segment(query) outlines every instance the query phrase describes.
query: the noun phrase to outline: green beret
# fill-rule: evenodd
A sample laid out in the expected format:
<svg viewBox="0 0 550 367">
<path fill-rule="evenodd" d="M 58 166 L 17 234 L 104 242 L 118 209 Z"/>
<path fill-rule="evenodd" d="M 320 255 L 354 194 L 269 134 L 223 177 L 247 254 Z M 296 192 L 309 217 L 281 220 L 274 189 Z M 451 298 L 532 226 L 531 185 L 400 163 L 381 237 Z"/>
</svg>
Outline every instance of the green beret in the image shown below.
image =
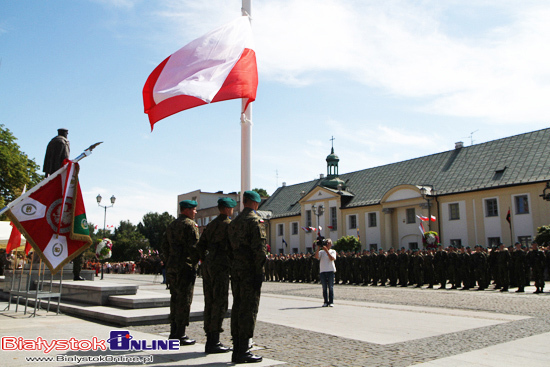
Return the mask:
<svg viewBox="0 0 550 367">
<path fill-rule="evenodd" d="M 237 204 L 237 202 L 231 198 L 225 197 L 224 198 L 220 198 L 218 201 L 218 205 L 221 206 L 229 208 L 234 208 Z"/>
<path fill-rule="evenodd" d="M 243 196 L 251 200 L 259 203 L 261 202 L 261 198 L 259 194 L 257 192 L 248 190 L 244 192 Z"/>
<path fill-rule="evenodd" d="M 179 203 L 180 209 L 180 210 L 182 209 L 193 208 L 197 207 L 198 204 L 197 203 L 195 200 L 184 200 Z"/>
</svg>

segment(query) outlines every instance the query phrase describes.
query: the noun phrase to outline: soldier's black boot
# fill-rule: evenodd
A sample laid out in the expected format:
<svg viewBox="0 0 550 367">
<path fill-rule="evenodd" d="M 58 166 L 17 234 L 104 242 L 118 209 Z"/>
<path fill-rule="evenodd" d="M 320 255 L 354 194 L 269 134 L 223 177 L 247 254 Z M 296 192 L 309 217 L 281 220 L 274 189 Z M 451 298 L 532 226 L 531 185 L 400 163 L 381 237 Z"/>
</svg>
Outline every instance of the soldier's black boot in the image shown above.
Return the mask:
<svg viewBox="0 0 550 367">
<path fill-rule="evenodd" d="M 179 335 L 180 346 L 184 346 L 193 345 L 196 343 L 196 340 L 189 338 L 185 333 L 185 327 L 181 329 L 183 330 L 179 330 L 177 335 Z"/>
<path fill-rule="evenodd" d="M 232 350 L 228 347 L 224 346 L 219 340 L 220 333 L 207 333 L 207 341 L 205 347 L 205 353 L 207 354 L 226 353 Z"/>
<path fill-rule="evenodd" d="M 250 352 L 248 343 L 250 339 L 238 339 L 238 341 L 234 339 L 234 344 L 232 358 L 232 363 L 254 363 L 261 362 L 263 358 L 261 356 L 255 355 Z"/>
</svg>

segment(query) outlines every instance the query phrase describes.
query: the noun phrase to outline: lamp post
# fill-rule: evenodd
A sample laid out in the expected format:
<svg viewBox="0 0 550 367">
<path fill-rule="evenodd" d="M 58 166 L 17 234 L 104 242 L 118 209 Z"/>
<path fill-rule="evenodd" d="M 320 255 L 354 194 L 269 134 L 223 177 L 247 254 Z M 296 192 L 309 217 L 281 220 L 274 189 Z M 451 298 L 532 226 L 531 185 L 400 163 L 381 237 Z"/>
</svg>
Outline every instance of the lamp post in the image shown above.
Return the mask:
<svg viewBox="0 0 550 367">
<path fill-rule="evenodd" d="M 321 229 L 319 219 L 320 216 L 324 213 L 325 209 L 324 205 L 322 204 L 321 203 L 318 207 L 314 204 L 313 206 L 312 204 L 312 210 L 313 214 L 317 216 L 318 238 L 319 237 L 321 237 Z"/>
<path fill-rule="evenodd" d="M 104 230 L 103 234 L 105 237 L 106 231 L 106 214 L 107 208 L 113 207 L 114 203 L 115 203 L 116 199 L 114 195 L 112 195 L 110 199 L 111 205 L 109 206 L 105 206 L 100 204 L 102 198 L 100 194 L 98 194 L 96 198 L 98 205 L 99 206 L 103 208 L 104 208 Z M 104 273 L 103 264 L 101 264 L 101 279 L 102 281 L 104 277 Z"/>
<path fill-rule="evenodd" d="M 427 185 L 422 185 L 420 192 L 423 198 L 423 199 L 427 201 L 428 211 L 428 230 L 431 231 L 431 197 L 435 196 L 435 190 L 433 186 L 434 185 L 429 185 L 425 184 Z"/>
<path fill-rule="evenodd" d="M 271 240 L 271 225 L 270 221 L 272 216 L 271 212 L 268 212 L 266 216 L 266 218 L 268 222 L 268 241 L 270 244 Z M 270 254 L 272 250 L 273 250 L 270 245 Z"/>
<path fill-rule="evenodd" d="M 546 201 L 550 201 L 550 182 L 549 180 L 546 184 L 546 186 L 543 190 L 543 194 L 539 195 L 541 197 Z"/>
</svg>

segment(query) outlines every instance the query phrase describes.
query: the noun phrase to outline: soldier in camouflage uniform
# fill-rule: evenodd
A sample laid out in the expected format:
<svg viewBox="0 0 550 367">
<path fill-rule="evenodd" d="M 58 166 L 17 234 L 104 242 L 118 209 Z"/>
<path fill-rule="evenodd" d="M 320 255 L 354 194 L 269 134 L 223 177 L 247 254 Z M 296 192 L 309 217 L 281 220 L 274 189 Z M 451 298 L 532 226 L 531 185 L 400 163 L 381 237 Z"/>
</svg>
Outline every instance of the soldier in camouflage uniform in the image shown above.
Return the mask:
<svg viewBox="0 0 550 367">
<path fill-rule="evenodd" d="M 204 327 L 207 337 L 205 351 L 207 354 L 214 353 L 222 353 L 229 352 L 230 348 L 224 346 L 220 341 L 220 334 L 223 330 L 222 326 L 223 320 L 228 309 L 228 294 L 229 284 L 230 262 L 229 254 L 230 250 L 228 231 L 236 201 L 230 198 L 219 198 L 218 205 L 219 215 L 206 226 L 197 245 L 202 263 L 203 286 L 204 296 Z"/>
<path fill-rule="evenodd" d="M 198 227 L 194 220 L 196 213 L 197 202 L 192 200 L 185 200 L 179 203 L 180 209 L 180 214 L 178 218 L 170 223 L 167 228 L 164 236 L 163 247 L 163 260 L 166 264 L 167 274 L 167 279 L 170 286 L 171 299 L 170 300 L 170 315 L 171 329 L 169 339 L 180 339 L 180 345 L 192 345 L 196 341 L 185 336 L 185 329 L 189 324 L 189 317 L 196 275 L 197 264 L 199 259 L 199 254 L 196 247 L 199 239 L 199 234 Z"/>
<path fill-rule="evenodd" d="M 546 264 L 546 256 L 544 252 L 539 248 L 537 243 L 533 241 L 531 251 L 529 251 L 528 256 L 528 261 L 530 266 L 532 270 L 533 277 L 535 282 L 536 290 L 534 293 L 542 293 L 545 285 L 544 276 L 544 271 Z"/>
<path fill-rule="evenodd" d="M 440 283 L 440 289 L 446 289 L 447 276 L 448 258 L 448 253 L 444 250 L 442 245 L 438 243 L 438 248 L 434 256 L 434 267 L 437 279 Z"/>
<path fill-rule="evenodd" d="M 389 281 L 389 285 L 394 287 L 397 286 L 398 274 L 398 255 L 395 251 L 393 247 L 391 247 L 387 256 L 387 274 Z"/>
<path fill-rule="evenodd" d="M 260 300 L 261 288 L 263 280 L 263 266 L 266 260 L 267 249 L 266 244 L 266 234 L 263 221 L 256 212 L 261 201 L 259 194 L 253 191 L 244 191 L 243 200 L 244 209 L 231 223 L 229 227 L 229 235 L 233 257 L 233 262 L 231 274 L 231 285 L 233 296 L 233 302 L 231 316 L 231 331 L 234 345 L 233 349 L 232 362 L 236 363 L 261 362 L 263 357 L 252 354 L 249 349 L 249 340 L 253 337 L 258 309 Z"/>
<path fill-rule="evenodd" d="M 404 247 L 402 247 L 400 252 L 398 256 L 398 261 L 399 281 L 399 285 L 402 287 L 407 287 L 408 283 L 408 273 L 409 261 L 409 257 Z"/>
<path fill-rule="evenodd" d="M 514 267 L 518 289 L 516 292 L 520 292 L 520 293 L 524 292 L 524 288 L 526 284 L 526 268 L 528 268 L 527 259 L 527 255 L 520 243 L 516 241 L 516 250 L 512 254 L 512 256 Z"/>
<path fill-rule="evenodd" d="M 507 292 L 509 288 L 510 284 L 509 269 L 511 256 L 507 248 L 501 243 L 497 252 L 496 269 L 498 282 L 495 287 L 495 289 L 501 289 L 501 292 Z"/>
</svg>

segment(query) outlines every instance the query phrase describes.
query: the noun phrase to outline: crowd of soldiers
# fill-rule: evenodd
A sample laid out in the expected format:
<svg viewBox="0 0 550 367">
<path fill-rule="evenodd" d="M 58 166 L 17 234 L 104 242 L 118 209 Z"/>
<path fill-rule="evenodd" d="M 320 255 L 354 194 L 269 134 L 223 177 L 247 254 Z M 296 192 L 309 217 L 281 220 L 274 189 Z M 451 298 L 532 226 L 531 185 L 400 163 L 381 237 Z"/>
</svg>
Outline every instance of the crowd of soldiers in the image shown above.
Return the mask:
<svg viewBox="0 0 550 367">
<path fill-rule="evenodd" d="M 336 269 L 335 284 L 348 284 L 355 285 L 416 287 L 462 289 L 472 289 L 483 290 L 494 284 L 494 289 L 507 291 L 511 288 L 518 288 L 516 292 L 524 292 L 524 288 L 534 280 L 536 288 L 535 293 L 542 293 L 544 288 L 544 280 L 550 272 L 550 247 L 539 247 L 535 242 L 529 249 L 516 242 L 515 246 L 506 247 L 502 245 L 489 249 L 476 245 L 473 250 L 469 247 L 451 247 L 445 248 L 441 245 L 423 250 L 407 250 L 403 248 L 397 251 L 391 247 L 387 252 L 383 249 L 359 252 L 339 252 L 336 261 Z M 301 254 L 270 255 L 265 265 L 266 281 L 319 283 L 319 262 L 311 253 Z"/>
</svg>

